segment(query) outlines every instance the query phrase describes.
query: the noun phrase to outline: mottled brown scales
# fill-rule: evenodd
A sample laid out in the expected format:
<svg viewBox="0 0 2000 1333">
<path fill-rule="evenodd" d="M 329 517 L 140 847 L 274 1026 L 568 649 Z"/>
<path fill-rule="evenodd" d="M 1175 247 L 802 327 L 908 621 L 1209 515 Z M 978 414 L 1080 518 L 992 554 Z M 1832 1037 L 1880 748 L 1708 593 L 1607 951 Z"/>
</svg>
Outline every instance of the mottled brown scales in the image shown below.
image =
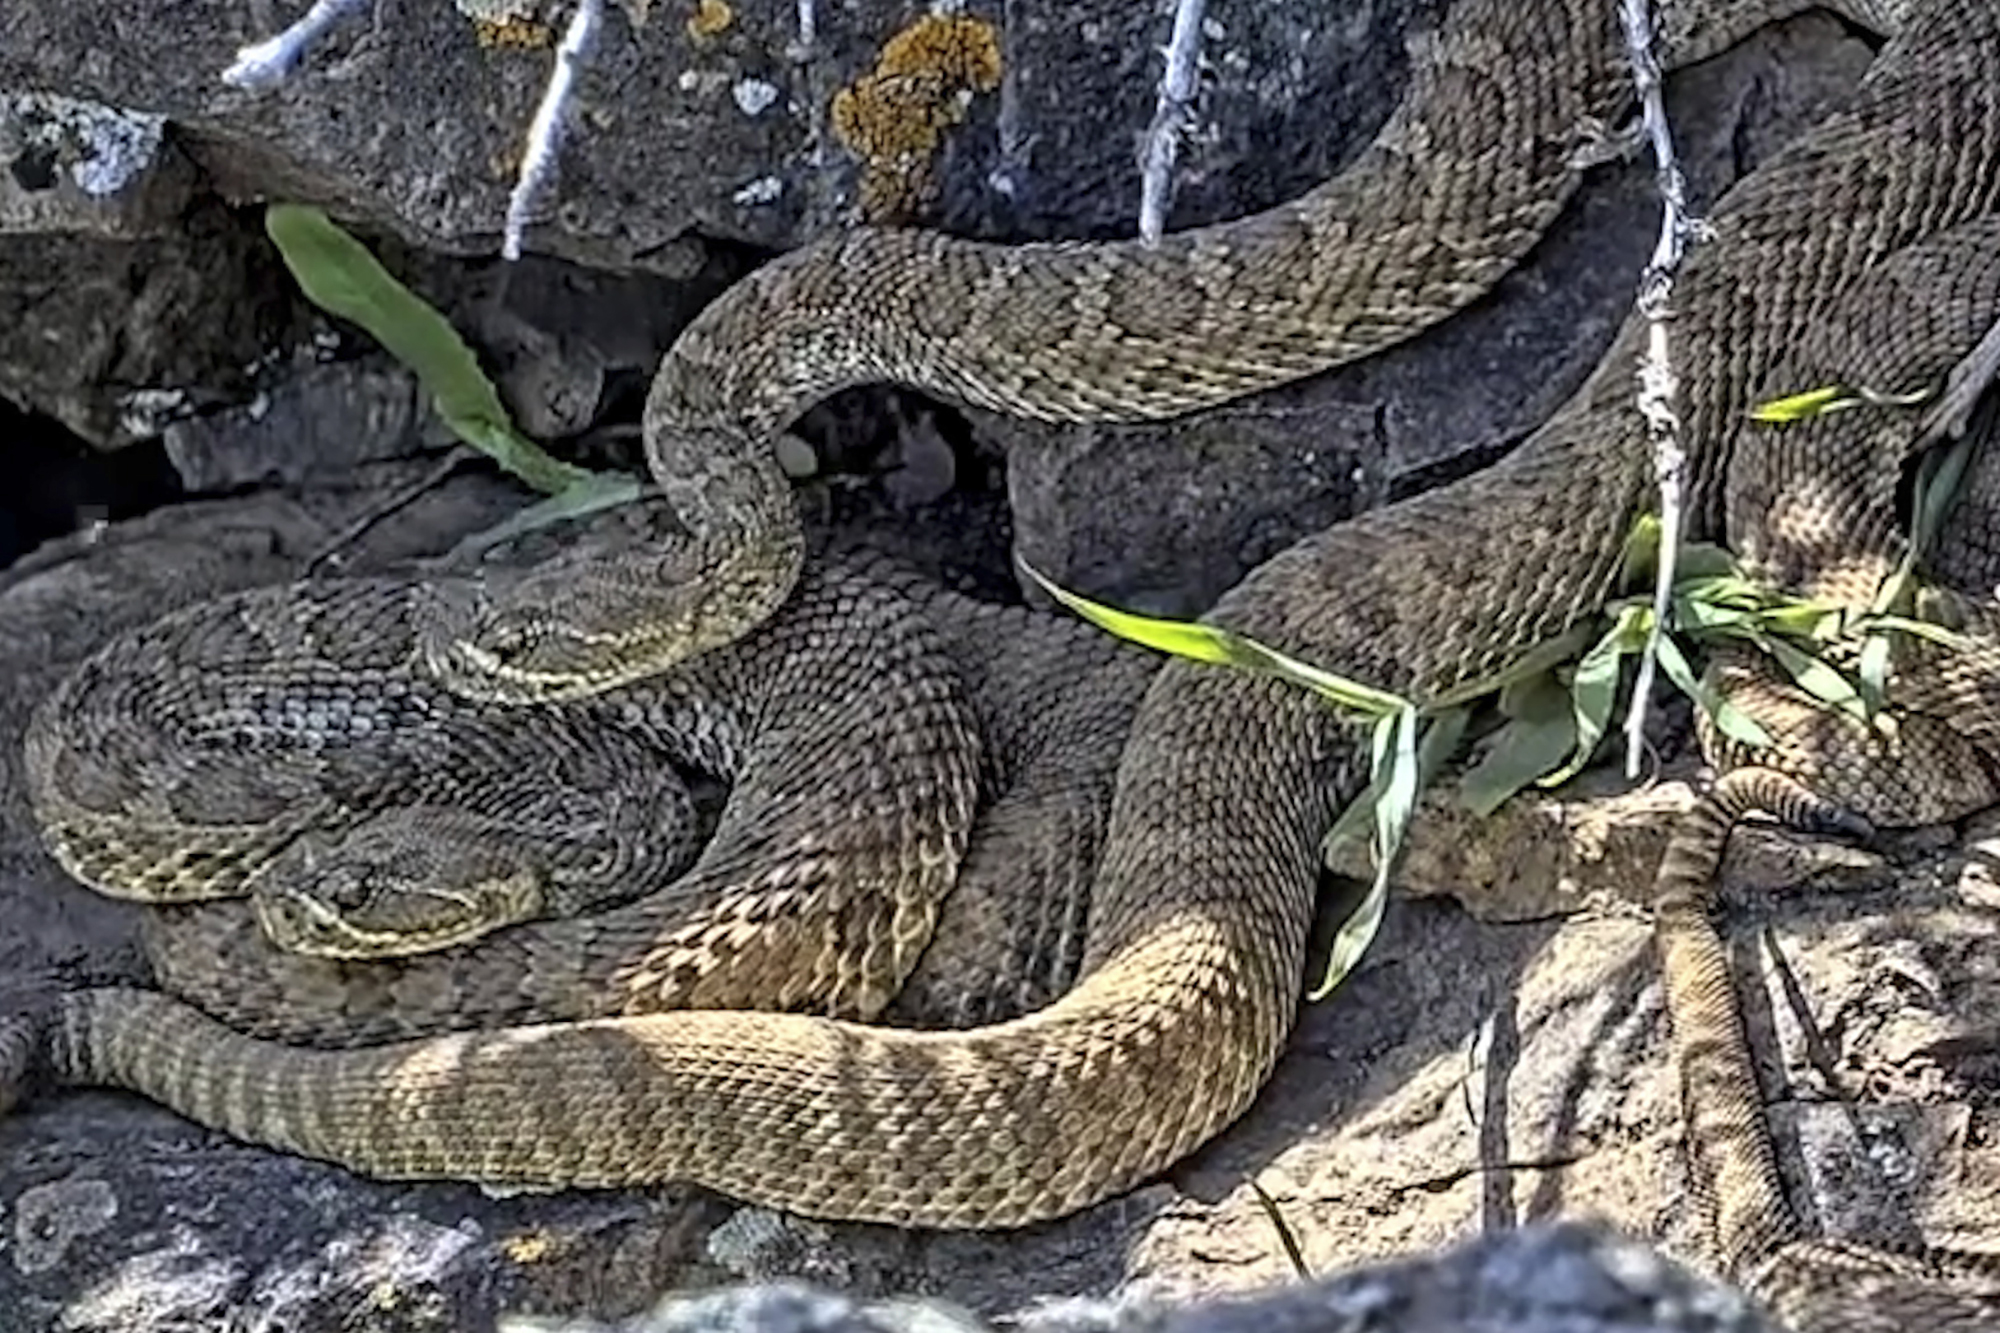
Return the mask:
<svg viewBox="0 0 2000 1333">
<path fill-rule="evenodd" d="M 543 926 L 571 944 L 547 954 L 507 952 L 502 935 L 443 970 L 406 973 L 385 996 L 360 974 L 232 968 L 228 930 L 179 913 L 181 986 L 226 1005 L 237 975 L 277 987 L 297 1029 L 336 1042 L 496 996 L 500 1022 L 564 1019 L 361 1050 L 297 1050 L 238 1034 L 161 994 L 85 990 L 51 1004 L 48 1062 L 63 1079 L 130 1086 L 237 1135 L 385 1175 L 544 1185 L 695 1181 L 744 1199 L 817 1215 L 947 1227 L 1016 1225 L 1069 1212 L 1151 1178 L 1240 1115 L 1280 1057 L 1298 1004 L 1322 835 L 1365 776 L 1365 734 L 1281 684 L 1175 661 L 1153 675 L 1120 753 L 1117 709 L 1093 728 L 975 702 L 988 784 L 1116 760 L 1109 819 L 1080 872 L 1082 914 L 1050 914 L 1079 955 L 1073 978 L 1054 966 L 1042 1008 L 965 1032 L 916 1032 L 786 1012 L 632 1011 L 656 1001 L 704 1004 L 704 947 L 785 932 L 754 892 L 731 900 L 717 936 L 628 933 L 610 995 L 537 989 L 591 950 L 589 926 Z M 1575 183 L 1578 127 L 1615 122 L 1631 97 L 1613 6 L 1593 0 L 1464 0 L 1441 40 L 1415 44 L 1407 101 L 1350 170 L 1291 205 L 1161 243 L 990 247 L 919 233 L 858 231 L 773 262 L 710 307 L 663 361 L 646 410 L 648 460 L 697 545 L 619 564 L 575 560 L 535 576 L 448 649 L 449 666 L 530 698 L 589 692 L 608 679 L 688 671 L 776 611 L 781 635 L 803 551 L 769 440 L 808 402 L 858 380 L 900 380 L 964 402 L 1046 419 L 1164 418 L 1360 356 L 1411 335 L 1489 287 L 1544 230 Z M 1762 510 L 1737 496 L 1793 493 L 1792 476 L 1833 474 L 1865 510 L 1909 423 L 1859 409 L 1826 417 L 1774 448 L 1744 447 L 1748 407 L 1783 390 L 1758 381 L 1821 338 L 1829 313 L 1900 255 L 1948 286 L 1956 321 L 1908 339 L 1915 361 L 1947 368 L 1971 348 L 1962 331 L 2000 317 L 1990 273 L 2000 181 L 2000 16 L 1990 4 L 1920 3 L 1849 105 L 1732 190 L 1675 286 L 1674 349 L 1698 534 L 1757 553 Z M 1597 612 L 1613 586 L 1631 521 L 1654 502 L 1647 431 L 1633 404 L 1633 365 L 1646 331 L 1632 320 L 1588 383 L 1518 450 L 1487 472 L 1327 529 L 1273 558 L 1226 595 L 1212 617 L 1283 651 L 1421 700 L 1487 675 Z M 951 655 L 970 698 L 1117 700 L 1140 687 L 1122 655 L 1069 694 L 1018 694 L 1021 679 L 1050 679 L 1041 639 L 1025 632 L 959 635 Z M 1776 1298 L 1799 1281 L 1813 1297 L 1799 1327 L 1845 1333 L 1886 1326 L 1828 1287 L 1830 1256 L 1877 1253 L 1779 1242 L 1750 1279 Z M 1968 736 L 1983 700 L 1943 660 L 1896 682 Z M 1990 1329 L 1990 1302 L 1895 1295 L 1896 1276 L 1859 1284 L 1933 1330 Z M 1668 28 L 1717 44 L 1777 11 L 1754 3 L 1741 10 L 1669 5 Z M 1029 824 L 982 817 L 925 960 L 964 942 L 954 919 L 989 829 L 1018 839 Z M 1833 733 L 1813 775 L 1839 779 L 1885 757 L 1923 776 L 1921 745 L 1862 759 Z M 784 766 L 809 811 L 849 793 L 837 772 L 801 757 Z M 864 650 L 836 616 L 818 624 L 804 666 L 843 663 Z M 839 830 L 895 847 L 900 826 L 845 819 Z M 0 1028 L 0 1073 L 23 1063 L 17 1025 Z M 1086 839 L 1096 825 L 1086 790 L 1064 826 Z M 1184 318 L 1154 320 L 1144 302 L 1172 291 Z M 707 579 L 662 591 L 662 574 L 694 566 Z M 821 571 L 811 595 L 865 587 Z M 1895 790 L 1865 776 L 1851 785 L 1864 801 Z M 799 964 L 840 976 L 838 949 Z M 608 665 L 577 645 L 615 642 Z"/>
</svg>

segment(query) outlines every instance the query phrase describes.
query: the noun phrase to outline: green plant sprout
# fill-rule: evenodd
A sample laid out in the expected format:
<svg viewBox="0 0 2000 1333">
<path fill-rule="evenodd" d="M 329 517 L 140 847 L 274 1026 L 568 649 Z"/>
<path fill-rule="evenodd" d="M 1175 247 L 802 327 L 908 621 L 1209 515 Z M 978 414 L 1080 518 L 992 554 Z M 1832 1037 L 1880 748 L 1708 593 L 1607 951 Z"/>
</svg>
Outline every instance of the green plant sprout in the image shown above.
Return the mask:
<svg viewBox="0 0 2000 1333">
<path fill-rule="evenodd" d="M 625 474 L 593 471 L 556 460 L 516 428 L 490 378 L 483 372 L 472 350 L 443 315 L 392 276 L 363 244 L 336 224 L 318 207 L 276 203 L 265 210 L 265 229 L 304 294 L 326 312 L 358 325 L 417 376 L 438 416 L 457 437 L 548 498 L 467 541 L 461 551 L 471 553 L 553 523 L 631 501 L 642 492 L 642 482 Z"/>
<path fill-rule="evenodd" d="M 1607 604 L 1598 623 L 1610 622 L 1592 642 L 1587 625 L 1528 650 L 1510 668 L 1424 703 L 1327 671 L 1221 627 L 1138 615 L 1097 603 L 1058 586 L 1025 563 L 1026 574 L 1068 609 L 1121 638 L 1180 657 L 1276 677 L 1313 692 L 1335 709 L 1372 728 L 1370 782 L 1342 813 L 1326 840 L 1326 851 L 1372 827 L 1371 858 L 1376 870 L 1369 891 L 1338 933 L 1314 1000 L 1324 998 L 1350 973 L 1380 928 L 1391 871 L 1412 819 L 1417 795 L 1460 745 L 1479 702 L 1492 699 L 1502 720 L 1482 756 L 1458 782 L 1457 800 L 1482 817 L 1530 784 L 1551 788 L 1590 764 L 1615 712 L 1624 665 L 1646 645 L 1655 619 L 1650 597 L 1632 596 Z M 1927 455 L 1919 475 L 1917 515 L 1910 553 L 1875 605 L 1865 612 L 1784 594 L 1748 579 L 1721 546 L 1691 542 L 1679 552 L 1668 626 L 1658 645 L 1660 667 L 1724 736 L 1755 749 L 1772 743 L 1766 729 L 1719 694 L 1694 668 L 1692 647 L 1737 641 L 1768 655 L 1815 702 L 1875 725 L 1884 696 L 1893 633 L 1906 633 L 1948 646 L 1963 646 L 1961 635 L 1889 609 L 1909 601 L 1915 559 L 1940 522 L 1966 463 L 1963 442 Z M 1660 520 L 1642 514 L 1627 539 L 1620 582 L 1629 587 L 1648 586 L 1658 553 Z M 1784 421 L 1842 409 L 1848 390 L 1795 395 Z M 1852 677 L 1835 660 L 1859 642 Z"/>
</svg>

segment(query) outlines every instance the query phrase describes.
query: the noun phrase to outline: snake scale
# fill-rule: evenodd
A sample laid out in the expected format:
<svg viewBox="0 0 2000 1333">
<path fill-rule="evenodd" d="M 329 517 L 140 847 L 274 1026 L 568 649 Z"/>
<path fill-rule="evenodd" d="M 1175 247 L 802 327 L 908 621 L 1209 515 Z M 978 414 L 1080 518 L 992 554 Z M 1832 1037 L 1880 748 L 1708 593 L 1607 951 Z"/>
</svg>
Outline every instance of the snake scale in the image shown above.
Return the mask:
<svg viewBox="0 0 2000 1333">
<path fill-rule="evenodd" d="M 694 1179 L 737 1196 L 816 1214 L 942 1226 L 1013 1225 L 1069 1211 L 1143 1181 L 1235 1119 L 1264 1082 L 1293 1020 L 1321 836 L 1364 774 L 1360 734 L 1277 684 L 1171 662 L 1149 684 L 1120 759 L 1075 982 L 1046 1008 L 966 1032 L 907 1032 L 794 1014 L 682 1011 L 537 1023 L 352 1051 L 295 1049 L 240 1035 L 161 994 L 101 989 L 56 997 L 40 1031 L 12 1028 L 5 1065 L 17 1071 L 36 1042 L 59 1078 L 134 1087 L 229 1132 L 388 1176 L 455 1176 L 535 1186 Z M 1156 252 L 1085 246 L 997 250 L 920 235 L 862 232 L 768 266 L 690 330 L 663 366 L 648 408 L 649 459 L 696 541 L 702 573 L 674 606 L 650 605 L 660 573 L 687 574 L 685 551 L 626 564 L 600 579 L 581 558 L 533 575 L 464 645 L 458 665 L 538 693 L 581 693 L 656 672 L 644 645 L 696 661 L 786 601 L 797 543 L 735 500 L 774 492 L 756 449 L 802 402 L 855 379 L 897 379 L 1031 416 L 1165 415 L 1305 372 L 1404 338 L 1489 287 L 1552 218 L 1577 176 L 1575 131 L 1627 102 L 1623 55 L 1609 4 L 1464 2 L 1415 57 L 1409 99 L 1354 169 L 1292 206 L 1182 238 Z M 1748 541 L 1760 517 L 1730 508 L 1766 465 L 1733 444 L 1744 411 L 1816 313 L 1892 255 L 1968 228 L 2000 203 L 2000 17 L 1986 4 L 1921 4 L 1873 68 L 1855 102 L 1731 191 L 1677 287 L 1675 336 L 1699 534 Z M 1211 616 L 1288 652 L 1421 699 L 1484 675 L 1593 613 L 1612 586 L 1629 523 L 1652 498 L 1646 431 L 1631 402 L 1630 365 L 1645 330 L 1634 322 L 1579 393 L 1516 452 L 1488 472 L 1308 537 L 1243 580 Z M 1832 420 L 1809 462 L 1834 474 L 1880 463 L 1836 448 L 1849 424 Z M 1271 316 L 1240 336 L 1219 337 L 1223 311 Z M 591 665 L 609 642 L 622 666 Z"/>
<path fill-rule="evenodd" d="M 664 753 L 734 780 L 714 833 L 692 871 L 629 906 L 507 930 L 465 949 L 352 964 L 274 948 L 249 913 L 226 901 L 163 906 L 142 921 L 159 981 L 245 1032 L 315 1046 L 351 1046 L 494 1022 L 593 1018 L 673 1007 L 783 1007 L 873 1017 L 894 994 L 899 1019 L 960 1025 L 1043 1001 L 1075 972 L 1092 850 L 1101 836 L 1119 746 L 1151 664 L 1077 623 L 956 597 L 878 558 L 858 554 L 813 577 L 771 626 L 670 679 L 605 696 L 590 710 L 557 714 L 555 733 L 588 758 L 607 720 Z M 244 842 L 242 815 L 320 778 L 320 800 L 285 814 L 337 830 L 370 814 L 392 776 L 375 729 L 336 731 L 321 712 L 288 748 L 193 747 L 184 737 L 206 714 L 237 705 L 239 682 L 213 669 L 176 675 L 173 690 L 146 702 L 153 727 L 114 729 L 133 703 L 122 682 L 162 651 L 226 657 L 269 650 L 269 631 L 243 632 L 242 622 L 300 618 L 338 645 L 356 599 L 408 606 L 432 585 L 378 579 L 259 589 L 200 605 L 112 641 L 52 696 L 30 725 L 31 797 L 59 858 L 91 877 L 183 870 L 190 845 L 213 857 Z M 490 712 L 428 687 L 404 615 L 392 650 L 374 635 L 375 670 L 342 673 L 350 720 L 423 701 L 429 729 L 392 743 L 451 759 L 451 731 L 491 725 Z M 216 787 L 176 812 L 179 835 L 149 842 L 159 801 L 190 780 Z M 482 775 L 432 761 L 404 789 L 455 782 L 462 802 L 482 794 Z M 238 855 L 283 875 L 294 852 L 266 852 L 289 828 L 262 824 Z M 867 640 L 836 668 L 818 661 L 828 635 Z M 321 853 L 351 867 L 358 854 L 349 842 L 315 835 Z M 463 878 L 508 855 L 506 843 L 450 869 Z M 243 886 L 207 862 L 204 888 L 219 898 Z M 368 799 L 341 801 L 340 777 L 365 766 L 376 780 L 347 785 Z M 948 886 L 941 934 L 909 969 Z M 365 865 L 386 837 L 370 834 L 358 856 Z M 821 799 L 828 781 L 849 791 L 841 803 Z M 142 848 L 163 854 L 164 868 L 136 856 Z M 524 749 L 503 731 L 505 758 Z M 94 738 L 72 749 L 56 733 Z"/>
<path fill-rule="evenodd" d="M 43 841 L 71 875 L 104 893 L 150 903 L 175 903 L 251 892 L 271 937 L 292 950 L 344 956 L 449 946 L 520 919 L 570 914 L 675 883 L 699 846 L 691 795 L 672 761 L 700 757 L 719 773 L 741 770 L 740 723 L 709 708 L 705 726 L 668 727 L 674 747 L 590 710 L 515 711 L 504 723 L 437 684 L 415 659 L 427 584 L 383 579 L 318 585 L 309 598 L 284 588 L 259 589 L 183 610 L 105 648 L 70 675 L 36 713 L 24 744 Z M 654 693 L 637 713 L 683 711 L 731 681 L 712 664 L 676 696 Z M 437 892 L 445 866 L 469 879 L 465 894 Z M 489 873 L 470 864 L 487 855 L 510 872 Z"/>
<path fill-rule="evenodd" d="M 1915 1324 L 1966 1333 L 2000 1326 L 2000 1256 L 1954 1251 L 1911 1253 L 1809 1236 L 1787 1202 L 1736 1000 L 1727 951 L 1709 918 L 1714 884 L 1731 829 L 1742 816 L 1763 810 L 1798 831 L 1867 836 L 1869 824 L 1769 767 L 1741 767 L 1728 772 L 1678 822 L 1657 875 L 1655 936 L 1682 1083 L 1692 1188 L 1718 1266 L 1756 1294 L 1796 1333 L 1886 1333 Z"/>
</svg>

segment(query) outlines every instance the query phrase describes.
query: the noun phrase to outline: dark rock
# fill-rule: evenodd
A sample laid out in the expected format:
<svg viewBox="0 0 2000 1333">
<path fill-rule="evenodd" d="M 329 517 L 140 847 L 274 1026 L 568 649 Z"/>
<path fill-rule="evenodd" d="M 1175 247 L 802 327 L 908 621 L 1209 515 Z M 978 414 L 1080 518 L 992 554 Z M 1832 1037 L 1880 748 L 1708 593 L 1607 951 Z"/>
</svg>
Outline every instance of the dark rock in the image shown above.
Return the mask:
<svg viewBox="0 0 2000 1333">
<path fill-rule="evenodd" d="M 228 193 L 318 202 L 434 249 L 491 251 L 499 232 L 515 159 L 550 65 L 552 32 L 529 23 L 497 30 L 465 16 L 535 6 L 424 5 L 372 23 L 366 12 L 335 26 L 276 90 L 248 94 L 220 82 L 237 49 L 269 37 L 273 21 L 217 0 L 182 4 L 165 32 L 146 8 L 121 13 L 119 0 L 64 6 L 9 0 L 0 5 L 0 86 L 51 92 L 165 118 L 190 131 L 190 151 Z M 688 232 L 775 248 L 795 245 L 850 213 L 861 165 L 833 140 L 829 109 L 837 92 L 869 76 L 910 15 L 897 5 L 651 7 L 643 27 L 630 24 L 632 6 L 610 8 L 579 89 L 578 114 L 560 160 L 561 185 L 538 221 L 535 249 L 615 268 L 678 262 L 674 250 Z M 943 146 L 943 194 L 933 219 L 954 229 L 996 238 L 1124 232 L 1137 214 L 1137 135 L 1150 120 L 1162 31 L 1150 12 L 1032 0 L 1007 7 L 999 87 L 975 100 Z M 1271 203 L 1334 169 L 1343 148 L 1300 126 L 1353 125 L 1344 145 L 1362 143 L 1399 92 L 1401 39 L 1414 4 L 1383 5 L 1330 25 L 1312 4 L 1284 2 L 1217 26 L 1209 60 L 1218 72 L 1201 140 L 1187 151 L 1177 221 L 1228 215 Z"/>
<path fill-rule="evenodd" d="M 1269 1289 L 1259 1294 L 1184 1304 L 1143 1300 L 1066 1302 L 1022 1317 L 1010 1326 L 1028 1333 L 1775 1333 L 1739 1295 L 1689 1274 L 1642 1247 L 1599 1230 L 1572 1225 L 1503 1232 L 1426 1257 L 1355 1268 L 1336 1277 Z M 992 1327 L 953 1307 L 921 1299 L 862 1303 L 806 1288 L 783 1285 L 669 1297 L 647 1315 L 613 1325 L 528 1319 L 506 1321 L 504 1333 L 988 1333 Z"/>
</svg>

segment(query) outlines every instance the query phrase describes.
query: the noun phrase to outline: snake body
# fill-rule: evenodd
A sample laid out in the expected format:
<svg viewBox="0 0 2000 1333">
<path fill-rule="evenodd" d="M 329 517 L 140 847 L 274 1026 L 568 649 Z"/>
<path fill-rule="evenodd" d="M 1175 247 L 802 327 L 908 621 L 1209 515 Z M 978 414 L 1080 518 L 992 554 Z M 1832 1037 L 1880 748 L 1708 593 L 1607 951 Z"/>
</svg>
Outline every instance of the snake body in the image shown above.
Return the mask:
<svg viewBox="0 0 2000 1333">
<path fill-rule="evenodd" d="M 1408 87 L 1396 110 L 1350 168 L 1294 201 L 1243 219 L 1136 242 L 992 245 L 916 230 L 862 228 L 772 261 L 723 294 L 678 337 L 657 371 L 643 410 L 648 467 L 695 542 L 671 555 L 583 553 L 551 564 L 493 607 L 444 666 L 455 688 L 483 697 L 528 701 L 573 697 L 650 675 L 738 636 L 779 606 L 798 574 L 804 546 L 788 480 L 776 464 L 772 439 L 810 405 L 854 384 L 896 382 L 960 403 L 1042 421 L 1144 421 L 1178 416 L 1359 359 L 1414 336 L 1487 292 L 1550 227 L 1634 98 L 1617 4 L 1600 0 L 1460 0 L 1443 25 L 1412 40 Z M 1761 24 L 1814 6 L 1814 0 L 1679 0 L 1661 7 L 1667 61 L 1684 64 L 1721 50 Z M 1827 6 L 1878 32 L 1892 30 L 1908 0 L 1831 0 Z"/>
<path fill-rule="evenodd" d="M 940 1226 L 1008 1226 L 1062 1214 L 1140 1183 L 1239 1116 L 1276 1062 L 1296 1006 L 1322 835 L 1366 775 L 1366 736 L 1284 686 L 1176 661 L 1151 679 L 1120 760 L 1074 983 L 1045 1008 L 965 1032 L 910 1032 L 783 1012 L 630 1011 L 659 981 L 658 936 L 631 931 L 620 991 L 593 1015 L 521 994 L 521 976 L 565 969 L 563 957 L 499 952 L 508 931 L 452 965 L 508 1029 L 447 1034 L 363 1050 L 305 1050 L 247 1036 L 157 993 L 99 989 L 55 997 L 47 1012 L 47 1062 L 61 1079 L 132 1087 L 229 1133 L 391 1177 L 442 1176 L 539 1187 L 695 1180 L 738 1197 L 818 1215 Z M 738 488 L 732 461 L 755 453 L 714 421 L 740 408 L 754 445 L 805 398 L 855 378 L 922 379 L 965 400 L 1038 415 L 1172 413 L 1402 338 L 1494 280 L 1561 204 L 1577 123 L 1623 105 L 1626 73 L 1609 4 L 1464 4 L 1412 73 L 1411 102 L 1355 171 L 1300 205 L 1188 236 L 1159 252 L 1072 246 L 999 252 L 921 236 L 863 233 L 770 267 L 740 291 L 745 308 L 699 321 L 663 368 L 647 410 L 651 460 L 698 543 L 564 591 L 562 624 L 550 623 L 547 579 L 576 579 L 582 561 L 532 576 L 453 650 L 458 668 L 524 695 L 583 693 L 654 672 L 662 658 L 599 664 L 597 647 L 673 643 L 663 656 L 699 663 L 773 604 L 783 625 L 788 538 L 736 548 L 764 522 L 736 501 L 772 490 L 760 464 Z M 1635 319 L 1579 394 L 1516 452 L 1487 472 L 1308 537 L 1243 580 L 1210 617 L 1284 651 L 1421 701 L 1487 675 L 1595 612 L 1613 585 L 1630 523 L 1652 500 L 1647 428 L 1632 405 L 1631 364 L 1647 332 Z M 1923 4 L 1878 60 L 1854 103 L 1732 190 L 1677 285 L 1674 332 L 1698 535 L 1745 538 L 1725 498 L 1753 484 L 1758 462 L 1726 447 L 1760 385 L 1821 310 L 1889 257 L 1975 222 L 2000 204 L 2000 18 L 1989 4 Z M 1811 459 L 1828 472 L 1881 466 L 1873 453 L 1844 454 L 1836 418 Z M 825 622 L 813 650 L 837 661 L 857 651 L 846 621 Z M 653 604 L 649 579 L 701 567 L 675 607 Z M 1177 354 L 1191 326 L 1213 356 Z M 1402 183 L 1419 203 L 1390 204 Z"/>
<path fill-rule="evenodd" d="M 588 708 L 529 711 L 568 770 L 601 770 L 652 796 L 657 773 L 610 767 L 676 758 L 735 780 L 713 837 L 690 872 L 633 863 L 660 850 L 654 829 L 627 843 L 602 826 L 602 792 L 585 791 L 577 813 L 555 791 L 541 797 L 561 851 L 595 850 L 615 863 L 594 878 L 659 885 L 631 905 L 509 929 L 468 948 L 352 964 L 353 948 L 300 957 L 294 932 L 265 930 L 239 903 L 165 903 L 142 922 L 160 982 L 241 1030 L 316 1046 L 351 1046 L 494 1022 L 586 1018 L 685 1006 L 806 1008 L 871 1016 L 894 994 L 898 1019 L 959 1026 L 1042 1003 L 1075 976 L 1089 885 L 1118 751 L 1151 663 L 1074 622 L 958 598 L 875 557 L 855 556 L 815 580 L 766 631 L 662 682 L 609 694 Z M 415 605 L 430 585 L 386 579 L 264 588 L 203 604 L 112 640 L 39 707 L 30 726 L 30 798 L 59 857 L 94 876 L 183 876 L 218 899 L 249 889 L 339 917 L 347 941 L 355 913 L 332 898 L 349 878 L 402 880 L 420 866 L 431 874 L 409 896 L 475 899 L 480 882 L 504 887 L 546 858 L 535 831 L 514 825 L 482 838 L 490 792 L 537 794 L 549 776 L 455 763 L 457 731 L 496 741 L 495 759 L 533 753 L 504 718 L 437 690 L 414 664 L 416 634 L 400 634 L 375 671 L 343 675 L 339 726 L 322 707 L 279 716 L 303 734 L 243 737 L 203 728 L 238 704 L 246 678 L 211 669 L 177 676 L 169 699 L 149 698 L 138 726 L 128 684 L 137 666 L 169 654 L 239 660 L 257 692 L 310 700 L 310 655 L 272 653 L 270 624 L 344 625 L 351 600 Z M 373 719 L 413 698 L 426 702 L 425 725 L 385 741 Z M 210 789 L 162 825 L 160 798 L 199 782 Z M 866 641 L 839 666 L 816 661 L 827 639 Z M 377 806 L 451 786 L 455 806 Z M 946 888 L 942 938 L 917 954 Z M 423 758 L 400 767 L 377 761 L 400 746 Z M 281 812 L 285 820 L 245 821 L 258 808 Z M 636 802 L 639 821 L 660 809 L 652 799 Z M 976 790 L 981 818 L 967 845 Z M 825 801 L 826 781 L 848 794 Z"/>
<path fill-rule="evenodd" d="M 1795 830 L 1866 837 L 1869 823 L 1770 768 L 1742 767 L 1725 774 L 1677 823 L 1657 875 L 1655 937 L 1683 1091 L 1692 1187 L 1718 1268 L 1760 1295 L 1773 1314 L 1799 1333 L 1865 1333 L 1915 1325 L 1948 1333 L 1974 1333 L 2000 1326 L 2000 1256 L 1955 1251 L 1908 1252 L 1811 1236 L 1790 1206 L 1778 1166 L 1722 940 L 1711 920 L 1715 883 L 1731 830 L 1743 816 L 1762 811 Z"/>
<path fill-rule="evenodd" d="M 272 938 L 299 952 L 355 957 L 447 947 L 526 918 L 575 915 L 673 883 L 700 846 L 692 799 L 672 760 L 698 757 L 717 770 L 741 767 L 729 713 L 681 726 L 674 695 L 653 694 L 632 713 L 664 715 L 665 731 L 619 727 L 599 710 L 545 709 L 501 719 L 439 687 L 418 660 L 426 584 L 383 579 L 318 584 L 311 593 L 260 588 L 182 610 L 108 645 L 77 669 L 37 711 L 25 741 L 33 806 L 49 849 L 72 876 L 106 894 L 160 904 L 250 894 Z"/>
<path fill-rule="evenodd" d="M 734 778 L 732 797 L 697 865 L 633 906 L 501 933 L 475 954 L 459 949 L 382 964 L 365 992 L 384 1008 L 383 1027 L 372 1028 L 358 996 L 340 1007 L 354 1041 L 506 1016 L 588 1018 L 674 1004 L 812 1006 L 824 1012 L 873 1015 L 891 999 L 913 966 L 965 849 L 980 772 L 979 734 L 938 639 L 892 589 L 829 573 L 764 633 L 654 686 L 601 699 L 593 710 L 691 763 Z M 290 821 L 374 809 L 376 785 L 407 771 L 402 790 L 436 793 L 465 777 L 453 758 L 482 739 L 514 736 L 480 708 L 423 684 L 411 606 L 425 585 L 369 581 L 257 590 L 193 608 L 106 646 L 40 709 L 30 727 L 31 799 L 65 861 L 115 873 L 110 855 L 177 873 L 226 864 L 249 826 L 257 853 L 292 830 Z M 205 667 L 152 682 L 143 708 L 160 730 L 131 726 L 129 680 L 163 654 Z M 313 663 L 346 651 L 335 708 L 308 690 Z M 568 764 L 593 738 L 588 717 L 569 713 L 552 721 Z M 319 659 L 296 647 L 273 662 L 269 645 L 279 627 L 312 629 Z M 837 625 L 856 647 L 839 662 L 818 661 L 819 644 Z M 173 809 L 175 836 L 158 836 L 163 795 L 194 791 Z M 365 672 L 351 660 L 356 632 L 375 665 Z M 828 781 L 847 791 L 842 803 L 823 799 Z M 176 954 L 177 976 L 196 967 L 187 954 Z M 218 663 L 256 662 L 239 677 Z M 625 775 L 643 792 L 645 771 Z M 384 722 L 396 707 L 413 719 Z"/>
</svg>

